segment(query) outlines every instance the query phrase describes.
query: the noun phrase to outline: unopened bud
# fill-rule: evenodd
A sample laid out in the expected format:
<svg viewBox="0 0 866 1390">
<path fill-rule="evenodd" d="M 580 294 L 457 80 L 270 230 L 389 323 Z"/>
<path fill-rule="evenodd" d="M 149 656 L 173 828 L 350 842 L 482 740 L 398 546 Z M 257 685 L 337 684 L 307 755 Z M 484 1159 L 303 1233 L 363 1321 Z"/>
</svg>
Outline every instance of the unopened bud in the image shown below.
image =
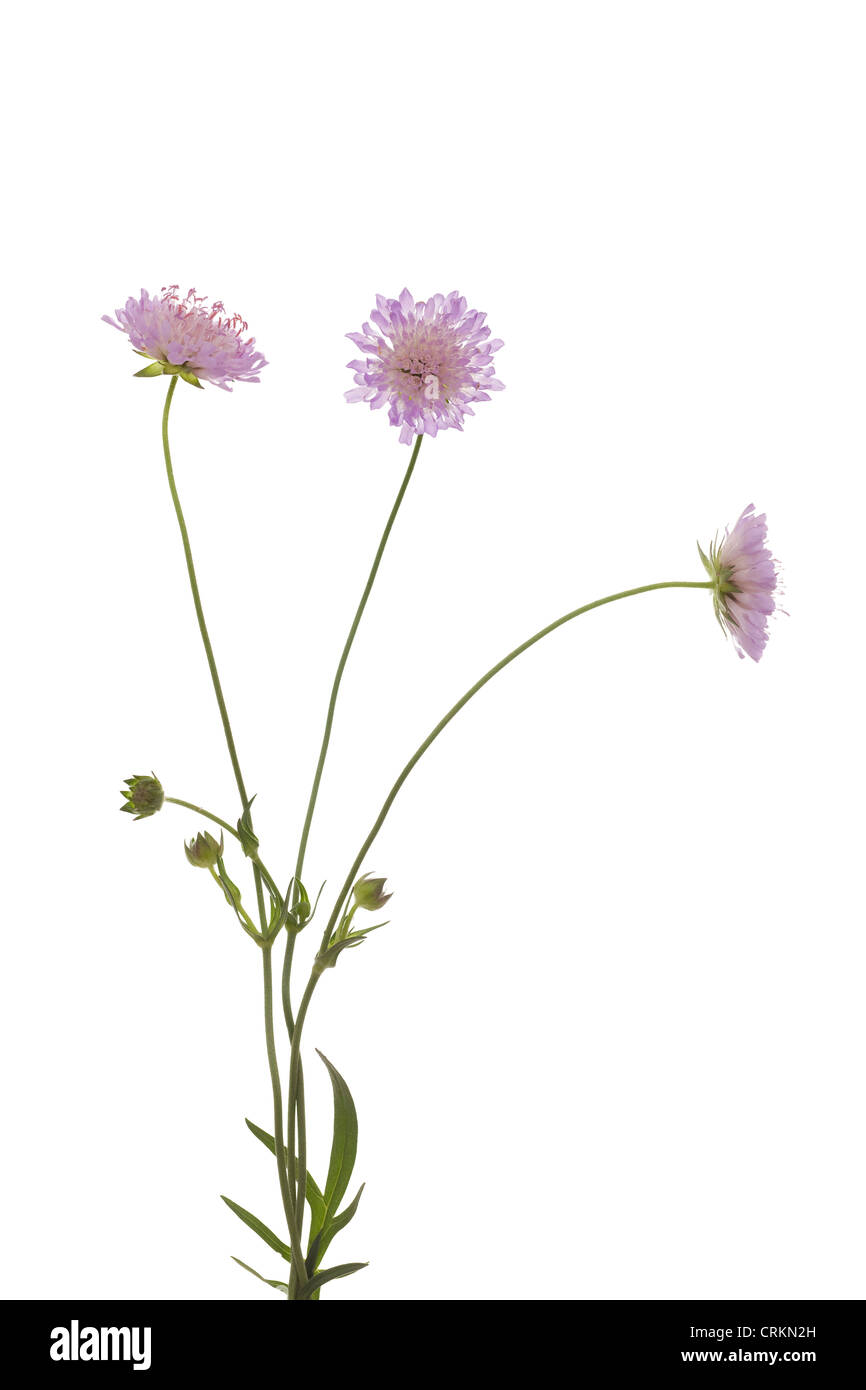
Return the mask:
<svg viewBox="0 0 866 1390">
<path fill-rule="evenodd" d="M 187 859 L 193 866 L 210 869 L 214 867 L 222 856 L 224 849 L 224 841 L 221 833 L 219 843 L 209 832 L 205 831 L 199 833 L 184 846 Z"/>
<path fill-rule="evenodd" d="M 126 789 L 121 792 L 127 801 L 119 810 L 132 814 L 136 820 L 148 817 L 158 812 L 162 807 L 164 799 L 164 790 L 155 775 L 147 776 L 136 775 L 126 780 Z"/>
<path fill-rule="evenodd" d="M 243 849 L 246 856 L 254 860 L 257 858 L 259 841 L 253 830 L 251 814 L 248 806 L 237 823 L 238 834 Z"/>
<path fill-rule="evenodd" d="M 386 878 L 374 878 L 369 874 L 365 874 L 355 885 L 353 890 L 356 906 L 365 910 L 374 911 L 381 909 L 393 894 L 383 892 L 386 881 Z"/>
</svg>

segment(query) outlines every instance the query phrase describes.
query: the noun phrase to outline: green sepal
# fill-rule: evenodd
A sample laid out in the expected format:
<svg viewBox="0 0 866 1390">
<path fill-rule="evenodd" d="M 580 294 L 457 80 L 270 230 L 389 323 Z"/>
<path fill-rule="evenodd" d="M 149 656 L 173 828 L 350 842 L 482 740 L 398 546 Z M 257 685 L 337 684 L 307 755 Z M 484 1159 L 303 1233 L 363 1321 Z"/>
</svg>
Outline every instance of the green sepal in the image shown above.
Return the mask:
<svg viewBox="0 0 866 1390">
<path fill-rule="evenodd" d="M 141 378 L 150 378 L 162 375 L 164 374 L 164 364 L 160 362 L 152 362 L 150 365 L 134 373 L 134 377 Z"/>
<path fill-rule="evenodd" d="M 286 891 L 286 902 L 291 901 L 293 894 L 292 889 L 297 891 L 297 903 L 285 914 L 295 931 L 301 931 L 313 921 L 325 884 L 322 884 L 316 895 L 316 902 L 310 904 L 310 896 L 300 879 L 293 877 Z"/>
<path fill-rule="evenodd" d="M 716 579 L 716 571 L 711 561 L 705 553 L 698 542 L 697 547 L 703 565 L 707 573 L 711 579 Z"/>
<path fill-rule="evenodd" d="M 237 1257 L 231 1256 L 234 1261 L 261 1281 L 287 1296 L 288 1294 L 288 1285 L 283 1282 L 266 1278 Z"/>
<path fill-rule="evenodd" d="M 256 796 L 253 796 L 237 823 L 237 828 L 242 847 L 245 855 L 254 860 L 256 860 L 260 841 L 253 830 L 250 808 Z"/>
<path fill-rule="evenodd" d="M 266 938 L 269 942 L 274 940 L 286 923 L 287 916 L 285 903 L 276 897 L 268 884 L 268 891 L 270 906 Z"/>
<path fill-rule="evenodd" d="M 358 1132 L 357 1114 L 353 1100 L 347 1084 L 329 1060 L 317 1049 L 318 1054 L 328 1070 L 332 1084 L 334 1105 L 334 1128 L 328 1174 L 323 1194 L 326 1211 L 325 1226 L 331 1212 L 337 1211 L 350 1181 L 356 1157 Z M 318 1233 L 311 1229 L 311 1237 Z"/>
<path fill-rule="evenodd" d="M 302 930 L 310 921 L 312 914 L 309 896 L 305 887 L 299 879 L 293 876 L 289 884 L 286 895 L 286 904 L 291 903 L 296 896 L 297 900 L 287 911 L 287 920 L 296 932 Z"/>
<path fill-rule="evenodd" d="M 298 900 L 294 908 L 294 915 L 299 927 L 306 925 L 311 915 L 311 905 L 308 893 L 304 885 L 300 880 L 296 880 L 296 885 L 298 893 Z"/>
<path fill-rule="evenodd" d="M 200 389 L 203 389 L 202 383 L 193 372 L 183 368 L 179 368 L 177 374 L 187 383 Z"/>
<path fill-rule="evenodd" d="M 221 1198 L 234 1213 L 267 1244 L 287 1261 L 291 1263 L 291 1252 L 290 1247 L 271 1231 L 267 1226 L 251 1213 L 222 1194 Z"/>
<path fill-rule="evenodd" d="M 308 1299 L 311 1295 L 325 1284 L 335 1279 L 343 1278 L 366 1267 L 369 1262 L 360 1262 L 337 1266 L 330 1269 L 321 1271 L 314 1276 L 299 1290 L 298 1299 L 303 1300 Z"/>
</svg>

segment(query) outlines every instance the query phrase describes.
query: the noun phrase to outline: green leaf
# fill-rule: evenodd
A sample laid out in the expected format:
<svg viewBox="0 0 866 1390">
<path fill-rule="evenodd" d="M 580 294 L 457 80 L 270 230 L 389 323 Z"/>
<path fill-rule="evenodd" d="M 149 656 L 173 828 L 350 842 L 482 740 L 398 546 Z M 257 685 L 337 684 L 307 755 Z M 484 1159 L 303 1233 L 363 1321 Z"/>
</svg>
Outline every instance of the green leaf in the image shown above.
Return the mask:
<svg viewBox="0 0 866 1390">
<path fill-rule="evenodd" d="M 328 1174 L 324 1191 L 324 1200 L 327 1213 L 336 1212 L 348 1186 L 356 1158 L 358 1130 L 356 1109 L 347 1085 L 343 1079 L 327 1058 L 317 1049 L 318 1054 L 328 1070 L 332 1083 L 334 1102 L 334 1129 Z"/>
<path fill-rule="evenodd" d="M 327 1211 L 324 1196 L 308 1172 L 305 1193 L 306 1201 L 310 1208 L 311 1218 L 311 1235 L 321 1229 L 326 1219 Z"/>
<path fill-rule="evenodd" d="M 237 885 L 232 882 L 225 870 L 221 857 L 217 862 L 217 870 L 226 900 L 240 918 L 239 908 L 242 900 L 242 894 Z"/>
<path fill-rule="evenodd" d="M 150 365 L 134 373 L 134 377 L 141 378 L 150 378 L 164 374 L 164 365 L 160 362 L 152 362 Z"/>
<path fill-rule="evenodd" d="M 383 927 L 389 925 L 388 921 L 364 928 L 352 931 L 346 939 L 348 942 L 356 939 L 360 939 L 370 934 L 370 933 Z"/>
<path fill-rule="evenodd" d="M 322 1227 L 326 1213 L 325 1202 L 322 1192 L 308 1170 L 306 1185 L 306 1200 L 310 1208 L 311 1216 L 311 1229 L 314 1235 Z M 275 1142 L 273 1136 L 246 1118 L 245 1122 L 252 1134 L 260 1140 L 271 1153 L 275 1156 Z"/>
<path fill-rule="evenodd" d="M 305 1300 L 325 1284 L 333 1280 L 345 1277 L 366 1267 L 368 1262 L 345 1264 L 321 1271 L 306 1282 L 299 1291 L 298 1296 L 299 1300 Z"/>
<path fill-rule="evenodd" d="M 227 1197 L 222 1194 L 222 1199 L 226 1204 L 239 1218 L 274 1250 L 286 1260 L 291 1263 L 291 1249 L 263 1223 L 259 1219 Z"/>
<path fill-rule="evenodd" d="M 288 1284 L 277 1280 L 267 1279 L 237 1257 L 231 1256 L 231 1258 L 243 1268 L 252 1274 L 258 1279 L 268 1285 L 286 1295 L 288 1294 Z"/>
<path fill-rule="evenodd" d="M 275 1142 L 274 1137 L 246 1118 L 245 1122 L 248 1128 L 269 1150 L 275 1157 Z"/>
<path fill-rule="evenodd" d="M 308 1274 L 312 1277 L 335 1235 L 347 1225 L 356 1213 L 365 1184 L 362 1184 L 356 1196 L 350 1204 L 343 1212 L 329 1221 L 318 1233 L 310 1245 L 306 1263 Z"/>
</svg>

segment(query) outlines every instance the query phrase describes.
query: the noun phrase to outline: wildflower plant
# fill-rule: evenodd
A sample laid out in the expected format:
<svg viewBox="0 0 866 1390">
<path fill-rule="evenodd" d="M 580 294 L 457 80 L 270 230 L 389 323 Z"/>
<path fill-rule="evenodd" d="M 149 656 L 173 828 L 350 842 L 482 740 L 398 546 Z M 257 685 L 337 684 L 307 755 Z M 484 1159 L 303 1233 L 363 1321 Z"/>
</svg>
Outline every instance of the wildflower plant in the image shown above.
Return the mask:
<svg viewBox="0 0 866 1390">
<path fill-rule="evenodd" d="M 334 676 L 306 810 L 290 879 L 273 875 L 265 865 L 207 626 L 169 447 L 168 419 L 178 379 L 201 389 L 207 383 L 230 391 L 235 382 L 256 383 L 266 362 L 240 316 L 227 314 L 222 303 L 170 286 L 153 297 L 145 290 L 105 320 L 127 334 L 133 349 L 149 361 L 135 376 L 169 378 L 162 416 L 162 439 L 167 480 L 181 535 L 193 601 L 237 789 L 241 812 L 234 822 L 183 798 L 166 795 L 156 775 L 127 778 L 122 809 L 140 821 L 170 805 L 183 808 L 220 829 L 200 829 L 183 846 L 190 865 L 207 870 L 232 914 L 261 953 L 266 1049 L 273 1099 L 272 1133 L 247 1119 L 247 1127 L 275 1159 L 285 1227 L 279 1235 L 237 1202 L 224 1196 L 227 1207 L 285 1263 L 282 1278 L 268 1277 L 235 1256 L 238 1264 L 290 1301 L 316 1301 L 327 1283 L 364 1269 L 364 1262 L 324 1263 L 328 1249 L 356 1213 L 364 1185 L 344 1204 L 353 1174 L 358 1132 L 356 1109 L 346 1081 L 329 1059 L 319 1052 L 333 1089 L 333 1139 L 328 1172 L 320 1184 L 307 1169 L 307 1133 L 302 1044 L 307 1015 L 322 976 L 388 922 L 375 920 L 392 897 L 385 880 L 364 865 L 400 790 L 419 761 L 455 717 L 502 670 L 552 632 L 584 614 L 617 601 L 661 589 L 709 590 L 720 627 L 732 638 L 738 654 L 759 661 L 765 649 L 777 582 L 777 564 L 766 544 L 766 518 L 748 505 L 731 530 L 700 553 L 708 578 L 661 581 L 623 590 L 572 608 L 515 646 L 463 693 L 415 749 L 382 802 L 332 900 L 315 950 L 308 952 L 308 977 L 296 1007 L 293 975 L 297 939 L 316 921 L 322 889 L 313 900 L 304 883 L 307 846 L 327 758 L 342 678 L 393 527 L 416 466 L 423 438 L 449 428 L 461 430 L 473 407 L 504 387 L 495 374 L 494 356 L 504 344 L 491 336 L 484 314 L 470 309 L 457 291 L 416 301 L 406 288 L 393 300 L 380 296 L 361 332 L 347 334 L 363 356 L 348 363 L 356 384 L 346 399 L 388 409 L 388 420 L 412 452 L 380 540 Z M 226 847 L 251 862 L 255 904 L 249 911 L 225 864 Z M 278 1043 L 274 997 L 274 965 L 278 942 L 282 947 L 280 998 L 285 1037 Z"/>
</svg>

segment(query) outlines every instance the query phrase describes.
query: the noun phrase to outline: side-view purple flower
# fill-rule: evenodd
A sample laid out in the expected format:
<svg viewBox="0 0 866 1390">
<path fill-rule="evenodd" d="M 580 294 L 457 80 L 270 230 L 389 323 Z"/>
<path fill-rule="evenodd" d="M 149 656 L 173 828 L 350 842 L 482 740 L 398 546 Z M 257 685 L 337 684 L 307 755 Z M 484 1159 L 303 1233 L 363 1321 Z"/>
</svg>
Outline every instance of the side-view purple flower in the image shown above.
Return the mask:
<svg viewBox="0 0 866 1390">
<path fill-rule="evenodd" d="M 778 584 L 778 564 L 766 545 L 767 521 L 765 514 L 755 514 L 754 504 L 749 504 L 740 515 L 732 530 L 726 530 L 724 539 L 711 543 L 708 556 L 698 547 L 704 565 L 714 584 L 714 605 L 717 618 L 724 631 L 730 634 L 740 657 L 748 656 L 758 662 L 768 641 L 768 617 L 777 609 L 773 594 Z"/>
<path fill-rule="evenodd" d="M 103 314 L 103 320 L 127 334 L 136 353 L 154 360 L 136 376 L 178 375 L 191 384 L 199 387 L 203 380 L 231 392 L 231 382 L 259 382 L 258 373 L 268 362 L 255 347 L 255 338 L 242 338 L 248 324 L 238 315 L 228 315 L 221 300 L 209 305 L 206 297 L 200 296 L 191 288 L 181 300 L 177 284 L 162 288 L 159 297 L 151 297 L 145 288 L 138 299 L 130 297 L 114 318 Z"/>
</svg>

